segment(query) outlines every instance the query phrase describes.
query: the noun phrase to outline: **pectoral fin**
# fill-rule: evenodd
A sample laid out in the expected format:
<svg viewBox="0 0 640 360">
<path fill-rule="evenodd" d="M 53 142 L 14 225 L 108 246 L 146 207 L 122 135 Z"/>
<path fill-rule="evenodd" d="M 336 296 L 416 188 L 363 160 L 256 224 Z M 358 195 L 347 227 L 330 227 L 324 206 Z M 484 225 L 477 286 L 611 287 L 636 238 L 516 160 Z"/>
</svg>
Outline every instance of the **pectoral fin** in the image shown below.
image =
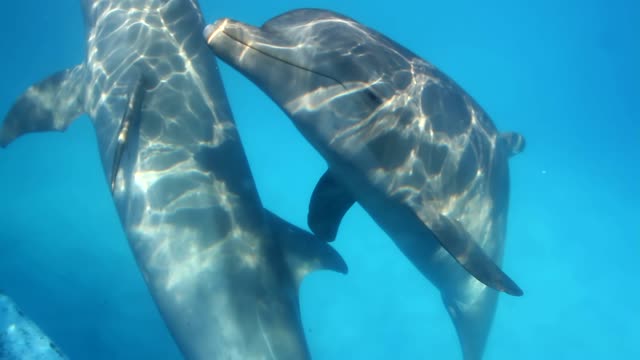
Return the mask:
<svg viewBox="0 0 640 360">
<path fill-rule="evenodd" d="M 444 249 L 450 254 L 475 278 L 487 286 L 514 296 L 522 296 L 523 292 L 514 281 L 501 270 L 473 239 L 460 223 L 443 215 L 438 215 L 433 219 L 427 219 L 428 229 L 433 233 Z"/>
<path fill-rule="evenodd" d="M 349 271 L 347 265 L 338 252 L 329 245 L 312 234 L 297 227 L 287 222 L 276 215 L 265 209 L 266 217 L 271 228 L 273 235 L 279 243 L 284 254 L 286 262 L 292 273 L 297 285 L 300 284 L 305 275 L 315 270 L 325 269 L 334 271 L 345 274 Z"/>
<path fill-rule="evenodd" d="M 335 179 L 329 171 L 326 171 L 318 182 L 312 194 L 309 206 L 308 221 L 308 225 L 312 232 L 322 239 L 327 241 L 331 241 L 335 240 L 340 223 L 345 214 L 355 202 L 355 199 L 350 192 Z"/>
<path fill-rule="evenodd" d="M 524 137 L 520 134 L 513 132 L 506 132 L 502 133 L 498 136 L 498 140 L 509 156 L 513 156 L 520 153 L 524 150 L 526 142 Z"/>
<path fill-rule="evenodd" d="M 124 111 L 121 121 L 117 136 L 117 142 L 114 154 L 110 180 L 110 184 L 112 192 L 115 190 L 117 176 L 119 172 L 121 159 L 124 151 L 130 143 L 132 138 L 137 136 L 140 123 L 139 125 L 140 112 L 144 98 L 145 88 L 143 79 L 139 79 L 132 87 L 127 103 L 127 107 Z"/>
<path fill-rule="evenodd" d="M 73 68 L 62 71 L 53 75 L 39 83 L 30 87 L 16 102 L 7 114 L 0 130 L 0 146 L 4 147 L 23 134 L 33 132 L 56 131 L 63 131 L 78 117 L 85 112 L 86 74 L 84 65 L 81 64 Z"/>
</svg>

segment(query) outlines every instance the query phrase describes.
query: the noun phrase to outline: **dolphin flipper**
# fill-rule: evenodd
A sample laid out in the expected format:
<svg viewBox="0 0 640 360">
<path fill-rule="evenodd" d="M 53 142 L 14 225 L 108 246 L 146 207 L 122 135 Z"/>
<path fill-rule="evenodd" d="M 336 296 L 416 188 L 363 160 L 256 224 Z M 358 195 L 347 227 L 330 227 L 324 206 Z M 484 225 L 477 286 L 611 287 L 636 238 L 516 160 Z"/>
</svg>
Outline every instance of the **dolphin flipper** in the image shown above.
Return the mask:
<svg viewBox="0 0 640 360">
<path fill-rule="evenodd" d="M 498 140 L 500 144 L 505 150 L 509 156 L 513 156 L 520 153 L 524 150 L 526 142 L 524 137 L 520 134 L 513 132 L 506 132 L 502 133 L 498 136 Z"/>
<path fill-rule="evenodd" d="M 275 237 L 283 250 L 286 261 L 298 285 L 300 284 L 305 275 L 315 270 L 326 269 L 335 271 L 344 274 L 348 273 L 348 268 L 343 258 L 329 245 L 312 234 L 297 227 L 287 222 L 271 212 L 265 209 L 266 217 Z"/>
<path fill-rule="evenodd" d="M 81 64 L 73 68 L 62 71 L 55 74 L 37 84 L 30 87 L 15 103 L 7 115 L 0 131 L 0 146 L 4 147 L 23 134 L 33 132 L 54 131 L 64 131 L 70 124 L 74 120 L 86 111 L 84 105 L 86 81 L 85 66 Z"/>
<path fill-rule="evenodd" d="M 448 252 L 473 276 L 478 280 L 488 286 L 515 296 L 520 296 L 524 293 L 513 280 L 509 278 L 481 248 L 459 222 L 442 215 L 421 218 L 420 214 L 425 214 L 419 209 L 412 209 L 422 223 L 426 225 L 425 228 L 432 233 L 444 249 Z M 347 211 L 353 204 L 355 200 L 349 192 L 335 180 L 328 170 L 320 179 L 314 190 L 310 204 L 308 218 L 308 224 L 311 230 L 321 239 L 330 241 L 334 240 L 341 220 Z"/>
<path fill-rule="evenodd" d="M 340 223 L 345 214 L 355 202 L 355 198 L 345 187 L 338 183 L 334 176 L 327 170 L 319 180 L 312 194 L 309 206 L 308 221 L 308 225 L 312 232 L 320 238 L 327 241 L 331 241 L 335 240 Z"/>
<path fill-rule="evenodd" d="M 441 214 L 427 218 L 423 212 L 414 212 L 434 235 L 441 245 L 449 254 L 453 256 L 458 263 L 463 266 L 468 273 L 487 286 L 514 296 L 520 296 L 524 293 L 520 288 L 509 276 L 504 273 L 473 239 L 471 236 L 457 220 L 449 218 Z"/>
</svg>

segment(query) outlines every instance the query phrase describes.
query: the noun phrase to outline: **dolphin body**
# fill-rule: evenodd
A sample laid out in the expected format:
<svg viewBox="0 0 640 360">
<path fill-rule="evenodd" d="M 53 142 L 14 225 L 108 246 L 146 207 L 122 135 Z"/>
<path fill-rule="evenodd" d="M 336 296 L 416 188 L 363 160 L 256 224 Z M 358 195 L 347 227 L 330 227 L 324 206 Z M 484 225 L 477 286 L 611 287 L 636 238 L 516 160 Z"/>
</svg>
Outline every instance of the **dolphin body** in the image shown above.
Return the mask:
<svg viewBox="0 0 640 360">
<path fill-rule="evenodd" d="M 46 334 L 31 320 L 25 316 L 12 299 L 0 291 L 0 359 L 7 360 L 22 360 L 26 359 L 35 360 L 66 360 L 68 359 Z"/>
<path fill-rule="evenodd" d="M 308 218 L 310 229 L 327 240 L 334 239 L 343 216 L 356 200 L 395 242 L 416 267 L 440 289 L 443 300 L 458 333 L 465 360 L 476 360 L 482 357 L 496 307 L 498 290 L 514 295 L 522 295 L 521 289 L 495 265 L 501 263 L 504 249 L 509 189 L 508 158 L 524 149 L 524 137 L 514 133 L 500 134 L 485 111 L 456 83 L 432 65 L 381 34 L 347 17 L 329 11 L 301 8 L 276 17 L 258 28 L 229 19 L 222 19 L 206 28 L 204 34 L 209 44 L 220 58 L 249 78 L 285 111 L 303 135 L 327 161 L 329 169 L 320 180 L 312 196 Z"/>
<path fill-rule="evenodd" d="M 346 263 L 326 242 L 285 222 L 262 207 L 223 88 L 214 56 L 202 37 L 203 20 L 196 0 L 84 0 L 83 5 L 87 28 L 87 57 L 83 63 L 58 73 L 28 89 L 11 108 L 0 131 L 0 145 L 5 146 L 22 134 L 37 131 L 63 130 L 76 118 L 85 112 L 91 117 L 96 132 L 101 159 L 126 236 L 149 289 L 166 323 L 186 359 L 309 359 L 309 355 L 299 314 L 298 287 L 303 276 L 313 269 L 326 268 L 346 273 Z"/>
</svg>

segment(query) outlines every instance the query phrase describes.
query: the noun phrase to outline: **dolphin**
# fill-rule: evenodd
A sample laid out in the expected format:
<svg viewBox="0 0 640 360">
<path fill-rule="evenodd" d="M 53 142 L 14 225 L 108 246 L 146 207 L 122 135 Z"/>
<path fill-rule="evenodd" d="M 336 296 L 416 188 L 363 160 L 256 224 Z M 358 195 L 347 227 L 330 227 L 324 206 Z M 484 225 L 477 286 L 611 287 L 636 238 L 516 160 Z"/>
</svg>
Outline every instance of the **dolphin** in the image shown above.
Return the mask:
<svg viewBox="0 0 640 360">
<path fill-rule="evenodd" d="M 7 360 L 21 360 L 25 359 L 38 360 L 64 360 L 68 359 L 62 352 L 58 346 L 31 320 L 21 311 L 12 299 L 0 290 L 0 359 Z"/>
<path fill-rule="evenodd" d="M 204 34 L 208 43 L 219 57 L 251 80 L 282 108 L 303 135 L 328 163 L 328 170 L 319 181 L 311 198 L 308 220 L 311 231 L 329 241 L 334 239 L 343 215 L 357 201 L 412 262 L 441 292 L 444 303 L 456 328 L 465 359 L 474 360 L 482 357 L 496 306 L 498 290 L 518 297 L 524 292 L 500 269 L 504 248 L 509 191 L 508 158 L 524 149 L 524 137 L 515 133 L 499 133 L 489 116 L 459 85 L 435 67 L 385 36 L 343 15 L 319 9 L 299 9 L 270 19 L 259 28 L 229 19 L 221 19 L 206 28 Z"/>
<path fill-rule="evenodd" d="M 346 273 L 347 267 L 341 257 L 324 241 L 288 223 L 263 208 L 224 91 L 214 56 L 201 36 L 204 24 L 197 0 L 83 0 L 83 6 L 87 31 L 87 56 L 81 64 L 57 73 L 28 89 L 9 110 L 0 130 L 0 145 L 6 146 L 22 134 L 39 131 L 64 131 L 80 114 L 88 114 L 94 127 L 104 172 L 128 241 L 151 294 L 184 357 L 188 359 L 310 359 L 300 317 L 298 291 L 302 278 L 310 271 L 323 268 Z"/>
</svg>

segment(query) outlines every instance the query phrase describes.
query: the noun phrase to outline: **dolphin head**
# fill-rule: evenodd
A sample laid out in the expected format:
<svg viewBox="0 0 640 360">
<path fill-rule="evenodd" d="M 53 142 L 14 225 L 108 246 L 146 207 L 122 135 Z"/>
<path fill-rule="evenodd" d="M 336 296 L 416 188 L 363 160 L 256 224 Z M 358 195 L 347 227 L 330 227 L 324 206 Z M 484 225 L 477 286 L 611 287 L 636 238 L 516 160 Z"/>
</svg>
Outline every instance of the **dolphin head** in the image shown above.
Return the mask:
<svg viewBox="0 0 640 360">
<path fill-rule="evenodd" d="M 371 116 L 383 104 L 409 85 L 411 78 L 410 58 L 415 56 L 407 51 L 397 51 L 397 45 L 380 34 L 365 27 L 351 19 L 329 11 L 310 9 L 293 10 L 272 19 L 259 28 L 229 19 L 221 19 L 206 28 L 204 34 L 209 45 L 220 58 L 246 76 L 270 96 L 279 106 L 285 110 L 298 127 L 312 143 L 319 136 L 323 142 L 328 141 L 336 134 Z"/>
</svg>

